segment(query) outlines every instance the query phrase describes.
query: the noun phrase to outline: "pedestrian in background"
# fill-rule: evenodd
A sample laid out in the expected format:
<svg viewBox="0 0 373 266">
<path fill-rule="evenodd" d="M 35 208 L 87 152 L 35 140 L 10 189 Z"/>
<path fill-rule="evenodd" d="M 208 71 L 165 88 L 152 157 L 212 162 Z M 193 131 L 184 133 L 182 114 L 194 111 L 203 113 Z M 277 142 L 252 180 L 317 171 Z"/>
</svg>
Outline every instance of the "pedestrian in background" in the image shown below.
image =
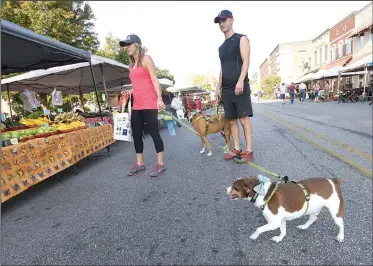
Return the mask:
<svg viewBox="0 0 373 266">
<path fill-rule="evenodd" d="M 285 83 L 282 83 L 280 86 L 280 99 L 282 100 L 282 104 L 285 104 L 286 88 Z"/>
<path fill-rule="evenodd" d="M 319 101 L 319 96 L 320 86 L 320 82 L 318 81 L 315 86 L 315 97 L 314 101 L 317 102 Z"/>
<path fill-rule="evenodd" d="M 295 86 L 293 81 L 289 87 L 289 90 L 291 102 L 292 105 L 294 103 L 295 93 Z"/>
<path fill-rule="evenodd" d="M 306 84 L 302 82 L 299 86 L 300 92 L 300 98 L 302 103 L 304 103 L 304 101 L 306 97 L 306 92 L 307 88 Z"/>
</svg>

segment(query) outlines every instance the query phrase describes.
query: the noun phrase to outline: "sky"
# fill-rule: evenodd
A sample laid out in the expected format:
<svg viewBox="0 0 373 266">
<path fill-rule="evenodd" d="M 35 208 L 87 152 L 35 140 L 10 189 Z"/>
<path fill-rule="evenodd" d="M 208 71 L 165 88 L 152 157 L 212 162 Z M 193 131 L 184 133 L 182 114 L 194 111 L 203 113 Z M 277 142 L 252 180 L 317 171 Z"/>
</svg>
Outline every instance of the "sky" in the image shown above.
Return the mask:
<svg viewBox="0 0 373 266">
<path fill-rule="evenodd" d="M 359 10 L 371 1 L 279 1 L 159 1 L 89 1 L 96 17 L 95 29 L 98 34 L 101 46 L 105 45 L 105 38 L 109 33 L 118 38 L 124 38 L 129 34 L 137 34 L 148 49 L 148 54 L 153 58 L 155 65 L 163 69 L 168 69 L 175 77 L 176 85 L 186 84 L 188 77 L 197 74 L 207 75 L 211 73 L 218 78 L 220 63 L 218 53 L 218 48 L 224 41 L 224 35 L 220 30 L 218 24 L 214 24 L 213 20 L 221 10 L 228 9 L 233 13 L 234 21 L 233 28 L 235 32 L 247 35 L 251 45 L 251 57 L 249 71 L 249 77 L 259 71 L 259 67 L 279 43 L 284 43 L 314 39 L 325 30 L 332 27 L 351 13 Z"/>
</svg>

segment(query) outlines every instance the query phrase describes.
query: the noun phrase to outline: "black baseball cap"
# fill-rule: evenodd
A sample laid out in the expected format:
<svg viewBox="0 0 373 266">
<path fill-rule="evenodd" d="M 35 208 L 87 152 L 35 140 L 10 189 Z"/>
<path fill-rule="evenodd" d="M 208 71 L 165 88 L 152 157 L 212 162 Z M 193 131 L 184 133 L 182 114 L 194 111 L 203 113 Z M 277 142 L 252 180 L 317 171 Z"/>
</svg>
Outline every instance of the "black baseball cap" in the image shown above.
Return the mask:
<svg viewBox="0 0 373 266">
<path fill-rule="evenodd" d="M 136 43 L 140 45 L 142 45 L 141 39 L 136 35 L 134 34 L 130 34 L 132 35 L 128 35 L 125 40 L 121 40 L 119 43 L 120 46 L 123 47 L 127 46 L 131 44 Z"/>
<path fill-rule="evenodd" d="M 230 18 L 233 18 L 232 12 L 228 10 L 222 10 L 214 20 L 214 23 L 220 23 L 218 22 L 222 19 Z"/>
</svg>

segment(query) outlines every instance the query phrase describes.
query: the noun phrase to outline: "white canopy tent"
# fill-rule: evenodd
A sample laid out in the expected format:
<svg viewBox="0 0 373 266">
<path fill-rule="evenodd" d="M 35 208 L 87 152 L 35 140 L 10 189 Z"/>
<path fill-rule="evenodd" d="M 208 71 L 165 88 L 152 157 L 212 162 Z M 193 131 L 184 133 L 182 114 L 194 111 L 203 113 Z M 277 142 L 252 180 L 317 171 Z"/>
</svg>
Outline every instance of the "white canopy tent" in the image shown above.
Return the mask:
<svg viewBox="0 0 373 266">
<path fill-rule="evenodd" d="M 118 92 L 123 90 L 124 89 L 128 90 L 132 89 L 132 84 L 125 84 L 127 85 L 120 86 L 109 88 L 108 89 L 109 92 Z M 170 80 L 165 78 L 160 78 L 162 79 L 158 79 L 159 82 L 162 88 L 167 89 L 167 88 L 172 86 L 173 84 L 174 83 Z"/>
<path fill-rule="evenodd" d="M 189 93 L 198 92 L 204 92 L 206 91 L 198 86 L 192 85 L 185 85 L 187 86 L 177 87 L 169 87 L 167 90 L 168 92 L 173 93 L 180 93 L 191 92 Z"/>
<path fill-rule="evenodd" d="M 55 88 L 66 94 L 83 94 L 91 92 L 95 90 L 95 85 L 93 80 L 89 62 L 81 63 L 57 67 L 53 67 L 45 70 L 35 70 L 13 77 L 1 81 L 2 86 L 6 85 L 7 89 L 10 91 L 24 91 L 26 88 L 38 93 L 51 93 Z M 105 82 L 107 87 L 113 87 L 130 83 L 128 66 L 111 59 L 95 55 L 91 55 L 91 62 L 98 90 L 105 89 Z"/>
</svg>

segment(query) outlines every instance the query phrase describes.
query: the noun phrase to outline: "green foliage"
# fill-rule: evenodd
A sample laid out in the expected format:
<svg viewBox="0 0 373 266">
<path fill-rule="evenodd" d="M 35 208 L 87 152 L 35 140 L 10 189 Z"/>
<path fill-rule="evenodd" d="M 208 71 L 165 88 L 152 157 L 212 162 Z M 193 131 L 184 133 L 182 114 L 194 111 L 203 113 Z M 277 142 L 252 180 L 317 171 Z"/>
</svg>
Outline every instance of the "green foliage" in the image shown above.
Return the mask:
<svg viewBox="0 0 373 266">
<path fill-rule="evenodd" d="M 264 91 L 264 98 L 267 99 L 271 98 L 273 95 L 275 87 L 280 84 L 281 80 L 281 77 L 274 75 L 268 77 L 261 82 L 261 86 Z"/>
<path fill-rule="evenodd" d="M 158 79 L 165 78 L 171 80 L 174 84 L 175 82 L 174 76 L 168 71 L 170 70 L 157 68 L 156 67 L 156 71 Z"/>
<path fill-rule="evenodd" d="M 85 1 L 20 1 L 8 0 L 1 2 L 2 14 L 2 19 L 10 21 L 33 31 L 81 49 L 95 52 L 99 45 L 97 35 L 94 31 L 94 22 L 95 17 L 89 4 Z"/>
<path fill-rule="evenodd" d="M 110 32 L 109 34 L 105 40 L 105 44 L 103 48 L 102 48 L 97 51 L 97 55 L 98 55 L 115 60 L 128 66 L 129 62 L 129 61 L 127 53 L 119 46 L 119 40 L 118 38 L 114 38 L 112 34 Z"/>
<path fill-rule="evenodd" d="M 217 81 L 215 77 L 212 78 L 212 81 L 210 81 L 208 77 L 204 75 L 199 74 L 191 76 L 190 79 L 189 77 L 187 82 L 200 87 L 206 90 L 215 90 L 217 83 Z"/>
</svg>

